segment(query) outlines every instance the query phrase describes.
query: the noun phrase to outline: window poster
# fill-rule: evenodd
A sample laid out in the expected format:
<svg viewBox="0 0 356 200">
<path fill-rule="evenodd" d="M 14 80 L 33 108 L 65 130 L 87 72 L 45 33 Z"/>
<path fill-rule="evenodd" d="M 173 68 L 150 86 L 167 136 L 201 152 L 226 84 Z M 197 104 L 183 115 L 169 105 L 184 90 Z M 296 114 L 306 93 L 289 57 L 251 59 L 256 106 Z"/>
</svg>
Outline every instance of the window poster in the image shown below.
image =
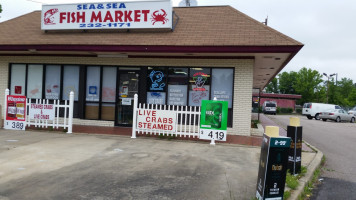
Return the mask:
<svg viewBox="0 0 356 200">
<path fill-rule="evenodd" d="M 69 96 L 71 91 L 75 92 L 74 93 L 74 100 L 77 101 L 78 101 L 79 82 L 79 66 L 71 65 L 66 65 L 64 66 L 63 81 L 63 100 L 69 100 Z"/>
<path fill-rule="evenodd" d="M 12 64 L 11 67 L 11 94 L 14 95 L 25 95 L 25 89 L 26 71 L 26 65 L 24 64 Z"/>
<path fill-rule="evenodd" d="M 212 69 L 212 82 L 213 82 L 211 90 L 211 99 L 215 98 L 216 96 L 217 100 L 224 101 L 228 101 L 228 108 L 232 108 L 232 101 L 233 81 L 233 69 L 218 69 L 214 68 L 216 69 Z"/>
<path fill-rule="evenodd" d="M 45 94 L 45 98 L 48 99 L 59 99 L 60 89 L 60 85 L 61 69 L 60 65 L 47 65 L 46 68 Z"/>
<path fill-rule="evenodd" d="M 165 104 L 166 94 L 165 92 L 147 92 L 147 104 L 160 104 L 164 105 Z"/>
<path fill-rule="evenodd" d="M 187 85 L 168 85 L 168 104 L 171 105 L 187 105 Z"/>
<path fill-rule="evenodd" d="M 103 67 L 103 71 L 102 88 L 102 101 L 105 102 L 115 102 L 116 92 L 116 79 L 117 71 L 116 67 Z"/>
<path fill-rule="evenodd" d="M 43 66 L 41 65 L 29 65 L 28 68 L 27 87 L 27 98 L 32 98 L 41 99 L 42 97 L 42 86 L 43 70 Z"/>
<path fill-rule="evenodd" d="M 89 101 L 93 101 L 98 102 L 99 100 L 100 86 L 99 88 L 100 82 L 100 67 L 96 66 L 90 66 L 92 67 L 87 67 L 87 85 L 86 100 Z"/>
</svg>

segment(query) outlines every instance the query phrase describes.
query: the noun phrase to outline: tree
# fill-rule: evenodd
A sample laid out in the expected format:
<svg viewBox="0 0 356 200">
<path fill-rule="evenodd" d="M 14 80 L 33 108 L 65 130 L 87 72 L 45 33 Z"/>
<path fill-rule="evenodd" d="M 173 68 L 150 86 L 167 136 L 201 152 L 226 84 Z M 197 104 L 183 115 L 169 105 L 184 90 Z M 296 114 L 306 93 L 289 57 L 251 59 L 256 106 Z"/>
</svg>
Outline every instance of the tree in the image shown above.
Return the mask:
<svg viewBox="0 0 356 200">
<path fill-rule="evenodd" d="M 267 88 L 265 88 L 267 93 L 278 93 L 278 82 L 277 78 L 273 78 L 271 82 L 265 87 Z"/>
<path fill-rule="evenodd" d="M 301 105 L 307 102 L 315 102 L 317 98 L 315 93 L 321 90 L 322 88 L 323 87 L 319 84 L 323 82 L 321 78 L 322 78 L 322 76 L 318 71 L 310 69 L 308 69 L 304 67 L 297 73 L 297 76 L 294 88 L 297 94 L 303 95 L 299 102 Z"/>
<path fill-rule="evenodd" d="M 0 14 L 2 11 L 2 7 L 0 3 Z"/>
<path fill-rule="evenodd" d="M 298 73 L 293 71 L 289 72 L 284 72 L 278 75 L 279 81 L 279 90 L 281 94 L 296 94 L 295 87 L 294 87 L 296 83 Z"/>
</svg>

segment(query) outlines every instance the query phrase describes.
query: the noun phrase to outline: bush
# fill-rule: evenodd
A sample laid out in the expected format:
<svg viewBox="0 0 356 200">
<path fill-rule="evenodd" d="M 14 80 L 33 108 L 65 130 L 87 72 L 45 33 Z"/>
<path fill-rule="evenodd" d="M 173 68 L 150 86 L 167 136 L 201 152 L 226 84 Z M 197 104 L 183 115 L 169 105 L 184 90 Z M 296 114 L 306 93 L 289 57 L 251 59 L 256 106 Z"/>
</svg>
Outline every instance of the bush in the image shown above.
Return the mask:
<svg viewBox="0 0 356 200">
<path fill-rule="evenodd" d="M 301 114 L 302 114 L 302 108 L 296 108 L 296 113 Z"/>
<path fill-rule="evenodd" d="M 293 112 L 293 108 L 280 108 L 280 112 L 279 113 L 292 113 Z M 278 109 L 277 109 L 278 110 Z M 277 111 L 278 112 L 278 111 Z"/>
<path fill-rule="evenodd" d="M 277 114 L 281 113 L 281 108 L 279 107 L 277 107 L 276 112 Z"/>
</svg>

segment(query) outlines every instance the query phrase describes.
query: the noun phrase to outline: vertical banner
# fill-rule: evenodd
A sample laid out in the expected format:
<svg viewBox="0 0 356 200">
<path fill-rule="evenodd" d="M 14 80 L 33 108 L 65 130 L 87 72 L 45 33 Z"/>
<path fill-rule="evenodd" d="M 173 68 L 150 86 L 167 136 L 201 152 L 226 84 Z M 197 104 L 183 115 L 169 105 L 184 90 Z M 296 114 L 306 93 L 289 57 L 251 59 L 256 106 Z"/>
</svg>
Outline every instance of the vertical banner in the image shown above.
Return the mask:
<svg viewBox="0 0 356 200">
<path fill-rule="evenodd" d="M 290 137 L 291 139 L 291 144 L 289 152 L 288 161 L 288 170 L 289 168 L 291 174 L 296 175 L 294 174 L 299 174 L 301 171 L 301 163 L 302 143 L 302 127 L 300 126 L 287 126 L 287 137 Z"/>
<path fill-rule="evenodd" d="M 200 139 L 204 139 L 211 140 L 213 137 L 215 140 L 222 141 L 226 141 L 227 127 L 228 106 L 228 102 L 226 101 L 206 100 L 202 100 L 201 105 L 201 112 L 199 136 Z"/>
<path fill-rule="evenodd" d="M 6 129 L 21 130 L 25 130 L 26 120 L 26 96 L 22 96 L 8 95 L 6 99 L 6 112 L 4 128 Z"/>
<path fill-rule="evenodd" d="M 270 199 L 277 200 L 282 200 L 283 198 L 287 170 L 288 160 L 288 156 L 291 139 L 287 137 L 270 137 L 265 134 L 262 142 L 260 158 L 259 166 L 259 170 L 256 189 L 256 195 L 257 199 L 262 200 L 266 200 Z"/>
</svg>

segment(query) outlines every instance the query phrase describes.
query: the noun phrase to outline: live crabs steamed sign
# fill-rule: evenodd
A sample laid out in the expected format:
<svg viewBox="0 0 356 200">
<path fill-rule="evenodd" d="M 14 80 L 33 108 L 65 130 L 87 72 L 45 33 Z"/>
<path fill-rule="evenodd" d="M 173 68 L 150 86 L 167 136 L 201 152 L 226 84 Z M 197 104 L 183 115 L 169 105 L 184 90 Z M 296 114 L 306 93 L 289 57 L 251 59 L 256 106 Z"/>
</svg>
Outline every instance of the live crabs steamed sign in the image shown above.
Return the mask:
<svg viewBox="0 0 356 200">
<path fill-rule="evenodd" d="M 172 6 L 170 0 L 155 0 L 157 1 L 125 2 L 93 3 L 68 4 L 54 5 L 43 5 L 41 17 L 41 30 L 47 30 L 82 29 L 90 30 L 88 29 L 130 29 L 153 28 L 172 28 Z"/>
</svg>

